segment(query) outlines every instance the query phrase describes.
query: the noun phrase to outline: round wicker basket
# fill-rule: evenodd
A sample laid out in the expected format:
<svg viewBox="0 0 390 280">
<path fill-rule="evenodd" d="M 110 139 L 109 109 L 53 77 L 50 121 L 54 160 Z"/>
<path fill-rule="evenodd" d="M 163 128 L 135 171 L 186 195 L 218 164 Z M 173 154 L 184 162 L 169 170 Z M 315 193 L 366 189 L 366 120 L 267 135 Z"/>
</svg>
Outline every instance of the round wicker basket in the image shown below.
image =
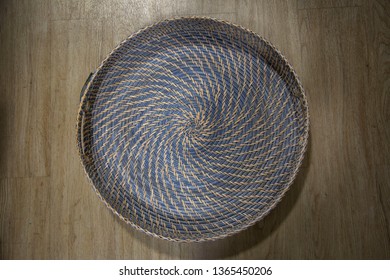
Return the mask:
<svg viewBox="0 0 390 280">
<path fill-rule="evenodd" d="M 151 235 L 173 241 L 201 241 L 222 238 L 242 230 L 264 217 L 280 200 L 294 180 L 303 158 L 307 143 L 309 122 L 307 103 L 302 86 L 292 68 L 285 59 L 272 45 L 256 34 L 239 26 L 215 19 L 194 17 L 162 21 L 133 34 L 112 51 L 92 75 L 83 88 L 77 122 L 77 141 L 82 164 L 96 192 L 105 204 L 125 222 Z"/>
</svg>

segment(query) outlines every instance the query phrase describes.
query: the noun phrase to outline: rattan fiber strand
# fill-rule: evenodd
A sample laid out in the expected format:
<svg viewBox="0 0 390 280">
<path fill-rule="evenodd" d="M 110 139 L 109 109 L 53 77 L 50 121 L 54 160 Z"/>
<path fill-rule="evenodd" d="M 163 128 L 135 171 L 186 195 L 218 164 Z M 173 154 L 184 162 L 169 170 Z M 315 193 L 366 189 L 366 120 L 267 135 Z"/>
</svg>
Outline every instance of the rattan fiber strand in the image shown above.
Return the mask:
<svg viewBox="0 0 390 280">
<path fill-rule="evenodd" d="M 309 122 L 307 103 L 303 89 L 295 73 L 284 57 L 268 42 L 256 34 L 237 25 L 214 19 L 193 17 L 167 20 L 155 24 L 132 35 L 115 48 L 92 75 L 82 93 L 77 123 L 77 139 L 81 160 L 87 175 L 98 195 L 107 206 L 124 221 L 149 234 L 172 241 L 201 241 L 221 238 L 238 232 L 264 217 L 279 201 L 293 181 L 303 158 L 307 143 Z"/>
</svg>

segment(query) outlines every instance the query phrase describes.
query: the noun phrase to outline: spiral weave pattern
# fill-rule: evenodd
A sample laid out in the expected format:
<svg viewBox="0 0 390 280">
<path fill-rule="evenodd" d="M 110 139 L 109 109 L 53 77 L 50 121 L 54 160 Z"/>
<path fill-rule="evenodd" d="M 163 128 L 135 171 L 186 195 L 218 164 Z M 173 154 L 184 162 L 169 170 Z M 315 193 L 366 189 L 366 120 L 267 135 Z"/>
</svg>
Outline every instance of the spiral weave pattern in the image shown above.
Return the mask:
<svg viewBox="0 0 390 280">
<path fill-rule="evenodd" d="M 219 238 L 239 231 L 262 218 L 279 200 L 290 185 L 302 160 L 308 137 L 308 113 L 306 101 L 302 88 L 294 72 L 280 53 L 261 37 L 243 28 L 217 20 L 202 18 L 183 18 L 160 22 L 133 35 L 118 46 L 95 72 L 82 97 L 78 122 L 78 142 L 81 158 L 87 174 L 102 200 L 122 219 L 135 227 L 153 235 L 176 241 L 199 241 Z"/>
</svg>

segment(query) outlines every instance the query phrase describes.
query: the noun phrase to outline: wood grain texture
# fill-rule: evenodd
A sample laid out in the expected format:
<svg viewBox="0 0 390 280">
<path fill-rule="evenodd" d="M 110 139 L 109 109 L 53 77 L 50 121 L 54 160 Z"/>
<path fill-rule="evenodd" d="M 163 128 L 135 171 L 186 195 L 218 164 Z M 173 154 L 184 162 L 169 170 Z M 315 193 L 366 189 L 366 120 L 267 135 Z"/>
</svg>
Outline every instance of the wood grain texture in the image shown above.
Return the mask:
<svg viewBox="0 0 390 280">
<path fill-rule="evenodd" d="M 298 9 L 313 9 L 332 8 L 336 8 L 353 7 L 362 6 L 364 2 L 364 0 L 298 0 Z"/>
<path fill-rule="evenodd" d="M 107 1 L 23 0 L 21 1 L 0 1 L 0 134 L 0 259 L 251 259 L 390 259 L 390 1 L 332 0 L 230 1 L 118 0 Z M 302 80 L 309 102 L 311 117 L 310 143 L 303 166 L 290 190 L 279 205 L 262 221 L 237 235 L 217 241 L 195 244 L 179 244 L 152 238 L 125 225 L 105 207 L 94 193 L 85 176 L 77 154 L 75 128 L 80 91 L 86 78 L 118 43 L 137 30 L 162 19 L 188 15 L 198 15 L 225 19 L 252 29 L 270 41 L 286 56 Z"/>
<path fill-rule="evenodd" d="M 0 63 L 1 72 L 0 83 L 1 93 L 0 118 L 2 136 L 1 145 L 0 177 L 45 176 L 49 174 L 49 158 L 50 150 L 48 126 L 48 121 L 50 94 L 50 86 L 48 82 L 50 75 L 49 61 L 50 57 L 47 52 L 50 46 L 49 42 L 48 3 L 44 0 L 38 0 L 33 5 L 31 1 L 7 2 L 1 10 L 1 36 L 0 45 L 2 56 Z"/>
</svg>

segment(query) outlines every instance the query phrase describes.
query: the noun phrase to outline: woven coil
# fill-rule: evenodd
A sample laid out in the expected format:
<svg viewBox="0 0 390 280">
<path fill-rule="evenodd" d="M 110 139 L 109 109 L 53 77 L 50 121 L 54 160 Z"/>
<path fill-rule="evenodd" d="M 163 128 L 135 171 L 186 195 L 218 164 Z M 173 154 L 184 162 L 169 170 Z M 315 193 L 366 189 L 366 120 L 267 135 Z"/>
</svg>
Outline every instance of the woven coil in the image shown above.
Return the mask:
<svg viewBox="0 0 390 280">
<path fill-rule="evenodd" d="M 223 21 L 206 18 L 182 18 L 163 21 L 139 31 L 125 40 L 104 60 L 83 89 L 77 125 L 77 137 L 80 156 L 87 175 L 102 201 L 124 221 L 149 234 L 173 241 L 201 241 L 221 238 L 237 232 L 260 220 L 276 205 L 293 181 L 303 158 L 308 138 L 308 108 L 303 89 L 296 75 L 286 60 L 272 45 L 256 34 L 246 29 Z"/>
</svg>

